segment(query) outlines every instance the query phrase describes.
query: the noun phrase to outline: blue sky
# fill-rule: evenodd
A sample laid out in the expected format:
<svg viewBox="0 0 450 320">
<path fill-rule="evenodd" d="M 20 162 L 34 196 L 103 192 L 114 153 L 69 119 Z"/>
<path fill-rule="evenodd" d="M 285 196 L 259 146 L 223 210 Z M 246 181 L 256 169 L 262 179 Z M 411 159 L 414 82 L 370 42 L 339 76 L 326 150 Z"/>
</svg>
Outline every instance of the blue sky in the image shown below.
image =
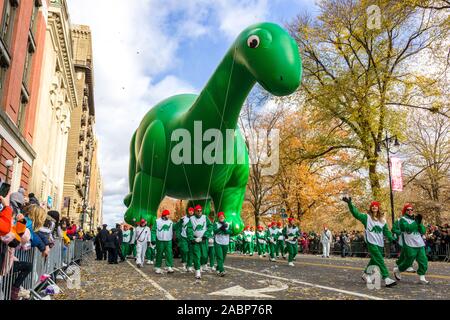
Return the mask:
<svg viewBox="0 0 450 320">
<path fill-rule="evenodd" d="M 314 13 L 316 9 L 314 0 L 158 0 L 135 0 L 131 1 L 111 0 L 68 0 L 71 23 L 90 25 L 93 35 L 96 123 L 96 130 L 100 146 L 100 163 L 104 184 L 104 221 L 110 225 L 123 220 L 124 207 L 121 200 L 128 192 L 127 177 L 129 141 L 144 114 L 159 101 L 175 94 L 184 93 L 198 93 L 207 81 L 240 31 L 254 22 L 270 21 L 284 25 L 304 10 Z"/>
</svg>

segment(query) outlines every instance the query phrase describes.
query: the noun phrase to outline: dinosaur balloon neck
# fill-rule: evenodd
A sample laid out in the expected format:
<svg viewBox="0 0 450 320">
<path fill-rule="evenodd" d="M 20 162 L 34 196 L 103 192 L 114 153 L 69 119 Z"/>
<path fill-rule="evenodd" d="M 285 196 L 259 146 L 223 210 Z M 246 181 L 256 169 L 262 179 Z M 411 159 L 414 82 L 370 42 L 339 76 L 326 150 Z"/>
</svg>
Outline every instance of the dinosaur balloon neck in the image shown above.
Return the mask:
<svg viewBox="0 0 450 320">
<path fill-rule="evenodd" d="M 212 119 L 217 119 L 213 123 L 209 123 L 211 127 L 226 129 L 235 129 L 237 125 L 238 120 L 241 109 L 246 99 L 256 82 L 255 78 L 251 74 L 246 67 L 236 61 L 235 56 L 235 45 L 228 52 L 189 111 L 190 118 L 196 121 L 200 121 L 205 118 Z"/>
</svg>

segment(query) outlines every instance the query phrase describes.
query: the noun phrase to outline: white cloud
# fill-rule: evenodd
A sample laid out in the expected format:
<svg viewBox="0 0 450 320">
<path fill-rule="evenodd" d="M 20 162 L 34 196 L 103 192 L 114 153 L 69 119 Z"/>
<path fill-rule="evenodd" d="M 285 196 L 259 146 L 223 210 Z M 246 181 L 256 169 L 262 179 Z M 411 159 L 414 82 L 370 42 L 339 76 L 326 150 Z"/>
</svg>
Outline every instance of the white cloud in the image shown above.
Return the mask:
<svg viewBox="0 0 450 320">
<path fill-rule="evenodd" d="M 221 0 L 217 2 L 217 13 L 219 20 L 219 24 L 220 30 L 224 32 L 229 39 L 233 39 L 244 29 L 250 25 L 259 22 L 264 21 L 267 19 L 269 11 L 269 5 L 267 0 L 250 0 L 246 1 L 232 0 Z"/>
<path fill-rule="evenodd" d="M 115 0 L 102 1 L 82 0 L 68 0 L 71 22 L 75 24 L 85 24 L 91 27 L 93 38 L 96 111 L 96 129 L 101 145 L 99 160 L 103 178 L 105 195 L 103 208 L 104 220 L 111 226 L 114 222 L 122 221 L 125 208 L 122 204 L 122 199 L 128 192 L 128 177 L 129 140 L 146 112 L 154 105 L 161 100 L 178 93 L 189 93 L 199 91 L 184 80 L 169 74 L 180 62 L 180 47 L 183 42 L 203 36 L 212 36 L 214 30 L 219 30 L 231 41 L 242 29 L 255 22 L 265 20 L 268 14 L 268 0 L 233 1 L 225 0 L 216 1 L 200 0 L 185 1 L 173 0 L 135 0 L 131 1 Z M 155 81 L 156 76 L 161 80 Z"/>
</svg>

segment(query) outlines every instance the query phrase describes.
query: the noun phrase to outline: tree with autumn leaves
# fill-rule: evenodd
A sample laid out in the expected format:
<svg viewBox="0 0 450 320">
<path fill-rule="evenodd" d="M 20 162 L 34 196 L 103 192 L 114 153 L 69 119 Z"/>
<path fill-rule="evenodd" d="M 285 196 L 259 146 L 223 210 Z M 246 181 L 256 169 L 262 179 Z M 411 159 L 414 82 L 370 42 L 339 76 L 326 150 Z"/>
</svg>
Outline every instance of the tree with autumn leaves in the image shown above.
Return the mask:
<svg viewBox="0 0 450 320">
<path fill-rule="evenodd" d="M 448 103 L 448 41 L 450 22 L 448 13 L 445 9 L 448 1 L 395 1 L 381 0 L 377 1 L 331 0 L 318 2 L 319 14 L 315 17 L 302 12 L 289 26 L 291 33 L 298 43 L 303 60 L 304 75 L 302 86 L 296 94 L 288 98 L 257 99 L 256 104 L 243 113 L 244 120 L 241 126 L 248 129 L 279 130 L 279 169 L 276 175 L 266 176 L 260 175 L 264 164 L 256 162 L 252 164 L 245 212 L 258 223 L 261 217 L 282 207 L 292 216 L 302 219 L 303 223 L 315 228 L 320 227 L 322 222 L 329 224 L 346 224 L 346 213 L 339 200 L 343 192 L 352 193 L 362 205 L 374 198 L 381 200 L 388 209 L 385 157 L 379 147 L 386 134 L 397 135 L 402 143 L 410 142 L 412 133 L 408 125 L 410 115 L 419 112 L 448 121 L 450 110 Z M 421 175 L 412 178 L 423 180 L 410 184 L 420 188 L 420 183 L 432 183 Z M 407 159 L 415 155 L 406 147 L 403 154 Z M 441 183 L 445 186 L 449 175 L 443 175 Z"/>
</svg>

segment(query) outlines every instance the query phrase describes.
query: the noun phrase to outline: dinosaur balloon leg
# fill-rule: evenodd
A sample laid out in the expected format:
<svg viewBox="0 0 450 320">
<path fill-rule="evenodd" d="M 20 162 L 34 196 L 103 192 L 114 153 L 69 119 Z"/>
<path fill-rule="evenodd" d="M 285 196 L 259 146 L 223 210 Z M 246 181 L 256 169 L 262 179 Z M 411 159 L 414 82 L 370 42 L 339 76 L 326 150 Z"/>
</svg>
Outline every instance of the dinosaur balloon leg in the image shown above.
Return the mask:
<svg viewBox="0 0 450 320">
<path fill-rule="evenodd" d="M 275 24 L 269 23 L 260 23 L 247 28 L 237 38 L 202 91 L 199 96 L 187 94 L 174 96 L 159 103 L 146 114 L 132 138 L 130 148 L 129 183 L 130 192 L 123 200 L 128 209 L 125 214 L 127 224 L 145 218 L 151 226 L 155 221 L 159 204 L 165 196 L 181 199 L 189 199 L 194 204 L 200 204 L 205 207 L 204 212 L 208 214 L 212 199 L 216 213 L 223 211 L 231 224 L 234 235 L 243 230 L 241 212 L 249 175 L 248 151 L 237 124 L 241 109 L 252 88 L 257 83 L 272 94 L 278 96 L 288 95 L 296 91 L 300 84 L 302 72 L 301 60 L 297 46 L 286 30 Z M 204 159 L 204 154 L 215 144 L 213 162 Z M 223 143 L 213 142 L 218 136 L 223 137 Z M 194 139 L 200 134 L 200 140 Z M 185 142 L 193 137 L 192 141 Z"/>
</svg>

